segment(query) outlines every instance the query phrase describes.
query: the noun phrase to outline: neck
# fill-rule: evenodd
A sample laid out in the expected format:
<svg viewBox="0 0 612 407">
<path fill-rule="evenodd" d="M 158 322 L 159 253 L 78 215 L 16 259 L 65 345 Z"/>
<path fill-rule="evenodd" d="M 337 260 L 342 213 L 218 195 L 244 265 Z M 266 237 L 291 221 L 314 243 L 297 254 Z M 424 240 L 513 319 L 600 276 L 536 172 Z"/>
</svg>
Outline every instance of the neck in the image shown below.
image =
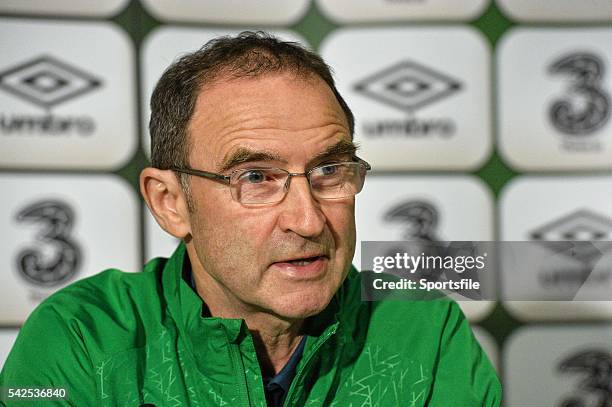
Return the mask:
<svg viewBox="0 0 612 407">
<path fill-rule="evenodd" d="M 234 319 L 243 319 L 252 335 L 258 359 L 264 376 L 271 376 L 277 374 L 285 365 L 299 344 L 302 337 L 301 330 L 304 319 L 285 319 L 277 315 L 252 307 L 240 302 L 230 293 L 223 289 L 218 282 L 205 272 L 198 272 L 192 270 L 197 292 L 207 306 L 212 316 L 216 317 Z"/>
<path fill-rule="evenodd" d="M 286 364 L 297 347 L 302 337 L 300 330 L 303 320 L 300 323 L 287 326 L 286 329 L 274 329 L 270 330 L 260 329 L 252 329 L 247 321 L 247 325 L 253 337 L 258 358 L 264 376 L 272 376 L 280 372 Z"/>
</svg>

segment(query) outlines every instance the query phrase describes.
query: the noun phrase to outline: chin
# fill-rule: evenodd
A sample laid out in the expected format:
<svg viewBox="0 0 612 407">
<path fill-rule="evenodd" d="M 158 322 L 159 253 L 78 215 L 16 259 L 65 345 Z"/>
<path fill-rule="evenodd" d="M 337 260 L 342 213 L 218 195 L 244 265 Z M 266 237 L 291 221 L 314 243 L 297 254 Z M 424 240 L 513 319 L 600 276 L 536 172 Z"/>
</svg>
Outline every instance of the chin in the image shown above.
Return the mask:
<svg viewBox="0 0 612 407">
<path fill-rule="evenodd" d="M 333 292 L 325 292 L 325 290 L 317 289 L 319 290 L 308 290 L 308 292 L 301 292 L 296 295 L 283 296 L 280 302 L 276 304 L 276 313 L 286 319 L 304 319 L 314 315 L 318 314 L 324 310 L 330 302 L 334 294 Z"/>
</svg>

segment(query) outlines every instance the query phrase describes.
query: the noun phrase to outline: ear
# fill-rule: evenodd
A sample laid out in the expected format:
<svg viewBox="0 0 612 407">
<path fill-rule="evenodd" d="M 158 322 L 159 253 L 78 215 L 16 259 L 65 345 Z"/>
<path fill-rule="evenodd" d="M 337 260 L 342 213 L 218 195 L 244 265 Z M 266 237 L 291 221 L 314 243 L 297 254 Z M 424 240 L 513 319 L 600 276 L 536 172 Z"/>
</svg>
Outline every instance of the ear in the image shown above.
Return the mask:
<svg viewBox="0 0 612 407">
<path fill-rule="evenodd" d="M 152 214 L 160 226 L 168 233 L 178 238 L 183 239 L 191 233 L 189 213 L 186 200 L 179 181 L 173 171 L 148 167 L 143 169 L 140 175 L 140 190 L 143 197 Z"/>
</svg>

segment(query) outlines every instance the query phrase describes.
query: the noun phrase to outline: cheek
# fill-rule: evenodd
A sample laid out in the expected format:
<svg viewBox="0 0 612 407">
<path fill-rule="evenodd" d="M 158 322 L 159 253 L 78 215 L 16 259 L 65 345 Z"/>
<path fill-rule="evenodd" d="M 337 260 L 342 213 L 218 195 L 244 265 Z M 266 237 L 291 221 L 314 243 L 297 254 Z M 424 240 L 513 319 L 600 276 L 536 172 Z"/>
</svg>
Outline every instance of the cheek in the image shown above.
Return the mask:
<svg viewBox="0 0 612 407">
<path fill-rule="evenodd" d="M 327 220 L 335 241 L 337 250 L 349 250 L 351 257 L 354 250 L 356 234 L 354 210 L 354 203 L 348 203 L 344 204 L 336 203 L 338 204 L 329 205 L 324 209 Z"/>
<path fill-rule="evenodd" d="M 228 202 L 222 199 L 216 200 L 209 195 L 205 197 L 199 197 L 202 204 L 194 216 L 195 220 L 192 224 L 194 239 L 199 242 L 204 256 L 212 259 L 215 258 L 217 264 L 223 264 L 225 268 L 244 268 L 246 263 L 251 266 L 257 263 L 262 250 L 273 223 L 269 216 L 256 210 L 247 210 L 233 201 Z"/>
</svg>

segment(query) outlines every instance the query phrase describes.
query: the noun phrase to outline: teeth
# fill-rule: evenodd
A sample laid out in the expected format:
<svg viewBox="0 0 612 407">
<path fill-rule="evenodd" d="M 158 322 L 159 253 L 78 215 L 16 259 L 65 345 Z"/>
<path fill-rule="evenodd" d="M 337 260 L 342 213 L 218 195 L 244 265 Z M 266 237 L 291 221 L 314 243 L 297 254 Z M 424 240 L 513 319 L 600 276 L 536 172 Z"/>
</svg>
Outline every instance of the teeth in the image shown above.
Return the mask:
<svg viewBox="0 0 612 407">
<path fill-rule="evenodd" d="M 310 260 L 298 260 L 290 261 L 291 264 L 298 266 L 304 266 L 309 264 L 313 262 L 314 260 L 312 259 L 308 259 Z"/>
</svg>

